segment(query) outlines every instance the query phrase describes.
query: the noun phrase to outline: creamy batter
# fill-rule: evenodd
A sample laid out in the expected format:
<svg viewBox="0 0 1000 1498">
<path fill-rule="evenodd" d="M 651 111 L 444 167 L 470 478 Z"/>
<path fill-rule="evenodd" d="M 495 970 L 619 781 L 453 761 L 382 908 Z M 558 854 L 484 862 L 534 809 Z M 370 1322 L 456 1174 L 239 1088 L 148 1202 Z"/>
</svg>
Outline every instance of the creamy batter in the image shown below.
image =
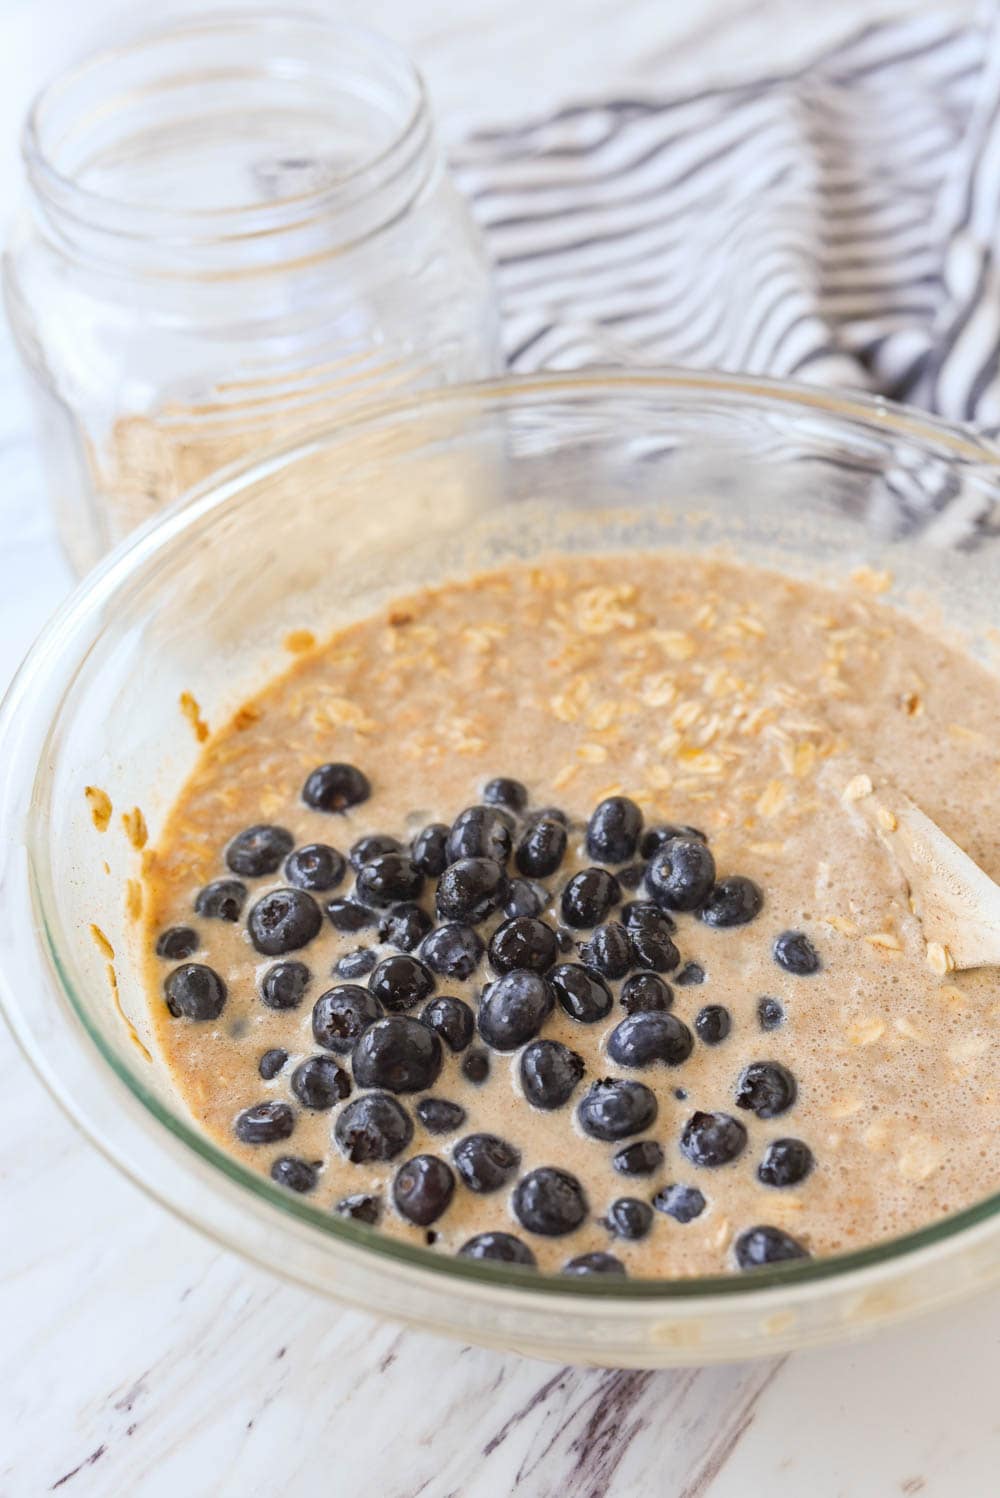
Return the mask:
<svg viewBox="0 0 1000 1498">
<path fill-rule="evenodd" d="M 210 739 L 147 864 L 148 981 L 159 1043 L 190 1111 L 224 1148 L 266 1173 L 279 1155 L 320 1164 L 310 1202 L 332 1211 L 343 1197 L 364 1192 L 380 1199 L 380 1230 L 454 1254 L 475 1233 L 500 1229 L 525 1241 L 544 1271 L 590 1251 L 612 1252 L 633 1276 L 676 1276 L 732 1270 L 736 1236 L 759 1224 L 774 1225 L 815 1256 L 861 1247 L 926 1224 L 1000 1188 L 1000 1156 L 993 1145 L 1000 1069 L 1000 993 L 994 973 L 936 974 L 901 876 L 870 823 L 844 793 L 848 764 L 859 756 L 908 794 L 992 875 L 1000 877 L 1000 688 L 986 669 L 878 602 L 870 585 L 831 591 L 739 565 L 670 554 L 569 559 L 499 571 L 404 599 L 300 659 Z M 432 820 L 450 824 L 498 774 L 524 781 L 533 807 L 558 806 L 571 818 L 567 861 L 545 884 L 554 901 L 542 918 L 558 927 L 559 895 L 570 873 L 593 862 L 583 849 L 584 824 L 602 797 L 625 794 L 641 807 L 646 823 L 692 823 L 708 836 L 720 876 L 748 875 L 765 895 L 761 914 L 742 927 L 714 929 L 690 913 L 676 916 L 681 962 L 703 968 L 702 984 L 672 984 L 674 1014 L 692 1028 L 704 1005 L 726 1007 L 732 1030 L 719 1045 L 699 1040 L 684 1064 L 627 1071 L 610 1064 L 603 1047 L 624 1013 L 619 1000 L 604 1022 L 580 1025 L 557 1005 L 540 1032 L 579 1053 L 587 1070 L 568 1105 L 550 1112 L 531 1108 L 519 1090 L 517 1054 L 492 1053 L 489 1081 L 473 1087 L 449 1049 L 430 1095 L 463 1105 L 468 1119 L 455 1134 L 432 1136 L 416 1120 L 414 1095 L 399 1098 L 416 1124 L 412 1144 L 390 1163 L 352 1165 L 331 1140 L 339 1110 L 302 1109 L 288 1090 L 295 1065 L 320 1051 L 310 1029 L 311 1011 L 342 955 L 377 940 L 372 930 L 343 935 L 329 923 L 299 952 L 312 976 L 300 1008 L 275 1012 L 259 1000 L 260 978 L 276 959 L 258 954 L 246 934 L 246 911 L 263 892 L 288 883 L 282 873 L 248 881 L 248 903 L 237 923 L 194 915 L 197 890 L 224 876 L 227 842 L 253 823 L 278 824 L 300 844 L 350 845 L 367 832 L 409 839 Z M 392 1206 L 392 1181 L 401 1163 L 422 1152 L 449 1161 L 456 1140 L 478 1129 L 493 1132 L 518 1150 L 521 1162 L 504 1189 L 479 1195 L 461 1185 L 430 1230 L 408 1223 Z M 610 1164 L 620 1146 L 584 1136 L 575 1109 L 593 1081 L 611 1075 L 640 1079 L 658 1098 L 657 1121 L 637 1137 L 661 1144 L 664 1164 L 648 1177 L 621 1177 Z M 152 954 L 158 933 L 171 926 L 193 926 L 200 944 L 191 960 L 211 965 L 228 988 L 224 1012 L 206 1023 L 171 1016 L 162 987 L 174 964 Z M 586 1222 L 564 1238 L 527 1233 L 510 1211 L 514 1182 L 541 1165 L 572 1171 L 589 1201 Z M 730 1165 L 698 1169 L 677 1148 L 683 1126 L 696 1110 L 729 1112 L 747 1127 L 748 1147 Z M 648 1235 L 633 1243 L 612 1234 L 602 1220 L 617 1197 L 650 1200 L 670 1185 L 698 1187 L 706 1207 L 686 1224 L 657 1209 Z M 798 1082 L 794 1106 L 770 1120 L 733 1106 L 741 1069 L 758 1060 L 783 1062 Z M 310 809 L 300 797 L 307 774 L 328 760 L 356 764 L 370 780 L 371 796 L 342 815 Z M 281 1144 L 245 1145 L 233 1133 L 238 1113 L 269 1098 L 292 1103 L 295 1131 Z M 774 1188 L 756 1177 L 768 1142 L 791 1136 L 808 1144 L 815 1166 L 798 1185 Z M 820 955 L 821 970 L 803 978 L 776 965 L 772 942 L 788 929 L 804 933 Z M 485 961 L 468 983 L 439 980 L 436 991 L 476 1003 L 491 974 Z M 268 1048 L 286 1049 L 290 1060 L 270 1082 L 258 1070 Z M 762 997 L 777 1000 L 785 1018 L 764 1031 L 758 1014 Z M 494 915 L 480 929 L 485 940 L 503 917 Z M 352 873 L 329 897 L 350 893 Z"/>
</svg>

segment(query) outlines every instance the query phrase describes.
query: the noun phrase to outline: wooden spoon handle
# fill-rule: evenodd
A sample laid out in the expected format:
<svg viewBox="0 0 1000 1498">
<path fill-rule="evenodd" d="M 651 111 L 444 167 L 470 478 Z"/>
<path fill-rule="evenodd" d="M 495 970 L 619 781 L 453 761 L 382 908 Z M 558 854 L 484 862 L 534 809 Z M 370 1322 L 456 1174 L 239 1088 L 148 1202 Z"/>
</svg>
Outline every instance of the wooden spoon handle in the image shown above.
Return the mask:
<svg viewBox="0 0 1000 1498">
<path fill-rule="evenodd" d="M 912 906 L 921 923 L 931 964 L 940 972 L 1000 965 L 1000 887 L 950 838 L 892 782 L 854 761 L 843 761 L 843 797 L 864 816 L 891 853 L 909 887 Z"/>
</svg>

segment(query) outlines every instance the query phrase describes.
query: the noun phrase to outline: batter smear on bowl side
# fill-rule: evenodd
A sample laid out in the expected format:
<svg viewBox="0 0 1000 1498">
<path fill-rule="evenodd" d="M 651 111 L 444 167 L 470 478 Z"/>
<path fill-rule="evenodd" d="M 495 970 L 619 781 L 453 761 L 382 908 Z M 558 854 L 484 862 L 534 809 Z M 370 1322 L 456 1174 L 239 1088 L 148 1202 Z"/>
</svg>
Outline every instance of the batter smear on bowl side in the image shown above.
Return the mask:
<svg viewBox="0 0 1000 1498">
<path fill-rule="evenodd" d="M 187 1107 L 222 1147 L 312 1203 L 414 1243 L 552 1272 L 669 1277 L 716 1273 L 850 1250 L 920 1227 L 1000 1189 L 1000 1159 L 992 1146 L 1000 1069 L 1000 994 L 992 971 L 940 972 L 897 867 L 842 772 L 862 754 L 994 877 L 1000 872 L 1000 686 L 985 668 L 855 586 L 832 591 L 737 564 L 669 554 L 571 558 L 502 570 L 407 597 L 307 653 L 211 736 L 149 859 L 144 907 L 149 990 L 159 1044 Z"/>
</svg>

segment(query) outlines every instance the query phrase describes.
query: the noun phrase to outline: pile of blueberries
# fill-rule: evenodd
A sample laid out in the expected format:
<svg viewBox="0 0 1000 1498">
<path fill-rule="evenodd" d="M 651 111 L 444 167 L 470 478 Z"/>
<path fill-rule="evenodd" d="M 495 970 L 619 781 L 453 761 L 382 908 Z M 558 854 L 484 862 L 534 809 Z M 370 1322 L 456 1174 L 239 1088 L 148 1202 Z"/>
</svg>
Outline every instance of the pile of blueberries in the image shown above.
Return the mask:
<svg viewBox="0 0 1000 1498">
<path fill-rule="evenodd" d="M 198 917 L 238 922 L 250 895 L 245 881 L 284 872 L 286 885 L 263 893 L 248 909 L 245 928 L 256 952 L 279 959 L 263 975 L 259 997 L 273 1010 L 298 1008 L 312 976 L 304 961 L 286 956 L 310 945 L 328 919 L 340 933 L 358 933 L 359 945 L 336 964 L 340 982 L 320 995 L 312 1010 L 312 1033 L 321 1050 L 292 1071 L 289 1091 L 306 1110 L 338 1108 L 332 1136 L 343 1155 L 356 1164 L 394 1160 L 408 1150 L 415 1126 L 400 1097 L 423 1093 L 413 1111 L 431 1135 L 459 1134 L 467 1116 L 461 1104 L 431 1094 L 448 1051 L 460 1057 L 461 1073 L 475 1086 L 489 1078 L 491 1053 L 516 1052 L 522 1094 L 535 1109 L 565 1107 L 583 1079 L 584 1061 L 573 1049 L 539 1034 L 557 1004 L 580 1025 L 605 1021 L 616 1003 L 609 982 L 619 980 L 622 1017 L 605 1041 L 608 1062 L 625 1071 L 682 1066 L 698 1041 L 717 1046 L 730 1032 L 730 1014 L 718 1003 L 702 1007 L 691 1029 L 671 1011 L 674 995 L 664 973 L 683 986 L 705 981 L 701 966 L 682 962 L 675 940 L 677 913 L 690 913 L 713 928 L 745 926 L 759 915 L 764 897 L 751 879 L 737 875 L 719 880 L 706 836 L 692 826 L 644 826 L 640 807 L 624 796 L 611 796 L 595 807 L 584 840 L 592 864 L 571 876 L 555 898 L 542 881 L 556 875 L 566 855 L 570 822 L 560 809 L 527 810 L 527 791 L 517 780 L 498 778 L 451 824 L 428 825 L 407 846 L 388 834 L 362 836 L 346 857 L 325 842 L 297 847 L 284 828 L 258 824 L 235 836 L 224 853 L 231 875 L 205 886 L 194 900 Z M 391 1186 L 394 1207 L 406 1220 L 428 1230 L 447 1211 L 458 1182 L 478 1194 L 513 1186 L 511 1208 L 524 1230 L 547 1237 L 570 1234 L 586 1220 L 590 1209 L 580 1181 L 563 1169 L 544 1165 L 518 1178 L 520 1151 L 496 1135 L 473 1131 L 455 1141 L 449 1159 L 421 1153 L 402 1163 Z M 663 1165 L 664 1150 L 645 1135 L 658 1116 L 655 1092 L 638 1079 L 609 1076 L 593 1081 L 577 1103 L 576 1118 L 583 1135 L 619 1144 L 612 1167 L 624 1177 L 650 1176 Z M 170 1014 L 199 1022 L 217 1020 L 226 1005 L 226 984 L 210 966 L 187 960 L 201 945 L 197 930 L 183 925 L 161 932 L 155 951 L 177 965 L 164 982 Z M 687 1224 L 705 1210 L 706 1198 L 697 1187 L 671 1183 L 648 1202 L 630 1195 L 614 1200 L 603 1225 L 621 1239 L 642 1239 L 652 1228 L 655 1209 Z M 732 1163 L 749 1145 L 746 1126 L 730 1113 L 694 1111 L 680 1131 L 679 1152 L 694 1167 L 711 1169 Z M 782 1115 L 796 1102 L 796 1079 L 783 1063 L 761 1059 L 746 1066 L 735 1082 L 734 1105 L 766 1120 Z M 366 775 L 350 764 L 324 764 L 309 774 L 301 795 L 312 809 L 341 814 L 371 795 Z M 278 1144 L 292 1135 L 297 1115 L 289 1102 L 268 1099 L 244 1111 L 235 1119 L 235 1134 L 246 1145 Z M 735 1242 L 735 1263 L 744 1270 L 807 1255 L 804 1247 L 778 1228 L 762 1225 L 743 1232 Z M 771 1140 L 756 1169 L 760 1182 L 777 1188 L 800 1183 L 813 1167 L 812 1153 L 801 1139 Z M 533 1266 L 532 1249 L 511 1233 L 479 1233 L 459 1251 L 467 1257 Z M 819 971 L 820 958 L 805 934 L 786 930 L 773 941 L 773 959 L 786 972 L 805 977 Z M 272 1166 L 272 1177 L 293 1191 L 308 1192 L 317 1184 L 319 1165 L 284 1154 Z M 477 1011 L 459 997 L 435 994 L 439 980 L 471 980 L 485 959 L 493 976 L 482 986 Z M 624 1273 L 622 1262 L 610 1253 L 588 1253 L 567 1262 L 567 1274 Z M 338 1203 L 339 1212 L 370 1225 L 380 1219 L 380 1199 L 359 1193 Z M 783 1023 L 782 1005 L 766 996 L 758 1004 L 758 1022 L 765 1033 Z M 289 1060 L 286 1050 L 270 1049 L 259 1060 L 261 1078 L 276 1078 Z M 340 893 L 350 865 L 355 880 L 350 895 Z M 560 914 L 556 925 L 540 918 L 555 903 Z M 500 917 L 487 942 L 478 928 Z M 433 917 L 420 901 L 433 889 Z M 395 949 L 379 959 L 372 944 Z"/>
</svg>

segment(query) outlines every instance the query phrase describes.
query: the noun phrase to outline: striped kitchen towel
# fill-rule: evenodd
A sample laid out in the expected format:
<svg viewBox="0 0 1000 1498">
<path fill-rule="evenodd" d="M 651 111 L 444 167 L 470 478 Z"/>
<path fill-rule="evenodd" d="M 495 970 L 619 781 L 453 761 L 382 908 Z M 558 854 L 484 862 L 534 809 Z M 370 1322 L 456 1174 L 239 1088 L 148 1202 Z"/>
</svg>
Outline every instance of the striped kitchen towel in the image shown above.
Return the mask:
<svg viewBox="0 0 1000 1498">
<path fill-rule="evenodd" d="M 496 263 L 509 364 L 519 370 L 603 364 L 665 363 L 765 374 L 871 390 L 989 428 L 1000 427 L 1000 281 L 996 254 L 1000 229 L 1000 28 L 995 2 L 962 25 L 940 11 L 871 26 L 797 73 L 678 98 L 630 97 L 573 105 L 523 127 L 479 132 L 464 144 L 454 163 Z"/>
</svg>

